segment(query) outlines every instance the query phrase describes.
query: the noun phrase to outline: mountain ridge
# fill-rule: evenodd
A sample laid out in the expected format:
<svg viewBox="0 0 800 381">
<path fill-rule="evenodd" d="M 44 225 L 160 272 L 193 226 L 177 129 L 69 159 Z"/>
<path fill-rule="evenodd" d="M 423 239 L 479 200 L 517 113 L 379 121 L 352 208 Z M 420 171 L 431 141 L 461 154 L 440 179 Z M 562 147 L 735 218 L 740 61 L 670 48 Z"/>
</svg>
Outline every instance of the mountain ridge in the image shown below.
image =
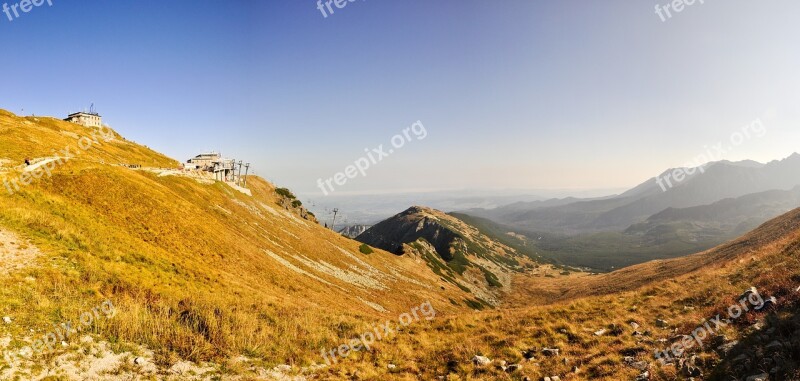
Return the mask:
<svg viewBox="0 0 800 381">
<path fill-rule="evenodd" d="M 369 228 L 354 239 L 371 246 L 380 248 L 398 255 L 420 258 L 426 262 L 433 272 L 462 289 L 469 290 L 476 294 L 480 303 L 495 306 L 499 305 L 503 296 L 510 288 L 513 274 L 534 266 L 529 258 L 510 247 L 484 236 L 479 230 L 456 218 L 434 209 L 420 206 L 412 206 L 404 211 Z"/>
</svg>

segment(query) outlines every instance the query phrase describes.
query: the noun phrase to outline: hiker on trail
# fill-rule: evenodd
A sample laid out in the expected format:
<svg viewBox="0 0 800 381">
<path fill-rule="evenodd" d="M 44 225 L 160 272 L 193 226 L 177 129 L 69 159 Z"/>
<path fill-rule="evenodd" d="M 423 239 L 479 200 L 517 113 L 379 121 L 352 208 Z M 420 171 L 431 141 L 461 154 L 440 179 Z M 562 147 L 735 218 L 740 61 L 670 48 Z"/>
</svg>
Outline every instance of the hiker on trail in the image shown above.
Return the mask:
<svg viewBox="0 0 800 381">
<path fill-rule="evenodd" d="M 28 166 L 32 163 L 30 163 L 30 159 L 29 158 L 25 158 L 25 160 L 24 161 L 26 166 Z"/>
</svg>

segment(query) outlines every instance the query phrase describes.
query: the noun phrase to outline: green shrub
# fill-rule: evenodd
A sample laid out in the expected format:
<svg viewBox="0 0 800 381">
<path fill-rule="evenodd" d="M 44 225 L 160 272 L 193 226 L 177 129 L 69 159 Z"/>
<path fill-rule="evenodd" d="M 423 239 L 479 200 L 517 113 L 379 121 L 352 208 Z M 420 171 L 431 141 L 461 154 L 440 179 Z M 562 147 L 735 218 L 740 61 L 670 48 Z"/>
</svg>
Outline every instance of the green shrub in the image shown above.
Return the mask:
<svg viewBox="0 0 800 381">
<path fill-rule="evenodd" d="M 497 276 L 488 270 L 482 267 L 480 267 L 488 284 L 492 287 L 501 287 L 503 286 L 501 282 L 499 280 Z"/>
<path fill-rule="evenodd" d="M 275 192 L 279 195 L 290 199 L 296 199 L 296 197 L 289 189 L 285 188 L 276 188 Z"/>
<path fill-rule="evenodd" d="M 363 244 L 359 247 L 359 251 L 364 254 L 368 254 L 366 255 L 373 253 L 373 249 L 368 245 L 367 244 Z"/>
<path fill-rule="evenodd" d="M 479 311 L 484 309 L 486 307 L 478 300 L 470 300 L 472 299 L 465 298 L 464 300 L 465 304 L 474 310 L 478 310 Z"/>
</svg>

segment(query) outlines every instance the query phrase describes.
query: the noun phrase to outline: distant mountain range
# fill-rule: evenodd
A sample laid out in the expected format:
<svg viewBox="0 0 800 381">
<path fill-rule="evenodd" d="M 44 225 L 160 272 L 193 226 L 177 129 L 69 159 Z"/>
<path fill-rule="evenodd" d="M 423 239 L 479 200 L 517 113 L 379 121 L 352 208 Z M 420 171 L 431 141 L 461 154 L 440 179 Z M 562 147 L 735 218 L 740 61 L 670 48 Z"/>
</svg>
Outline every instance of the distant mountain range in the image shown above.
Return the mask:
<svg viewBox="0 0 800 381">
<path fill-rule="evenodd" d="M 565 264 L 607 270 L 655 259 L 675 257 L 710 248 L 745 232 L 774 217 L 800 206 L 800 154 L 796 153 L 787 158 L 764 164 L 751 161 L 732 162 L 728 161 L 713 162 L 701 168 L 689 169 L 671 169 L 619 195 L 590 199 L 578 199 L 572 198 L 516 203 L 493 209 L 472 209 L 455 215 L 489 232 L 513 232 L 515 237 L 525 237 L 530 241 L 522 244 L 535 254 L 550 258 Z M 676 170 L 694 173 L 678 182 L 674 181 Z M 669 176 L 671 186 L 664 185 Z"/>
<path fill-rule="evenodd" d="M 463 213 L 487 218 L 525 230 L 565 234 L 574 234 L 604 231 L 622 231 L 634 224 L 645 221 L 651 216 L 668 208 L 685 208 L 709 204 L 722 200 L 770 190 L 789 190 L 800 184 L 800 154 L 796 153 L 786 159 L 763 164 L 751 161 L 735 162 L 723 161 L 710 163 L 703 168 L 694 170 L 694 174 L 679 182 L 671 179 L 672 187 L 661 187 L 656 179 L 664 179 L 677 170 L 688 170 L 684 168 L 671 169 L 620 195 L 596 199 L 560 199 L 517 203 L 494 209 L 471 209 Z"/>
<path fill-rule="evenodd" d="M 790 190 L 774 190 L 750 194 L 736 198 L 728 198 L 711 204 L 686 208 L 668 208 L 650 217 L 644 222 L 630 226 L 625 232 L 647 235 L 660 235 L 660 231 L 667 229 L 677 230 L 687 225 L 687 233 L 692 234 L 712 236 L 726 236 L 732 238 L 743 234 L 753 229 L 765 221 L 800 206 L 800 185 Z"/>
</svg>

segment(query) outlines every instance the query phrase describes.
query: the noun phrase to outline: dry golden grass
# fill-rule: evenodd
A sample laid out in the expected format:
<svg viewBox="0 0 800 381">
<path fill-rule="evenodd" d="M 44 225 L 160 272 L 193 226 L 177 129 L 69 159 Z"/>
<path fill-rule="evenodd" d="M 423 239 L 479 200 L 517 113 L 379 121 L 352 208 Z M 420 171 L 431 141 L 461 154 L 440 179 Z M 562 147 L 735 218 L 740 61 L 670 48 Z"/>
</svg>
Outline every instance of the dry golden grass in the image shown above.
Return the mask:
<svg viewBox="0 0 800 381">
<path fill-rule="evenodd" d="M 30 267 L 0 277 L 0 315 L 14 316 L 14 324 L 0 327 L 0 334 L 13 336 L 12 346 L 18 348 L 56 323 L 73 320 L 82 312 L 109 298 L 117 308 L 117 315 L 92 327 L 95 335 L 124 349 L 131 343 L 143 344 L 156 352 L 159 366 L 168 366 L 180 359 L 217 361 L 230 373 L 249 372 L 227 361 L 242 354 L 266 366 L 285 364 L 303 366 L 322 361 L 318 350 L 335 347 L 427 300 L 438 310 L 436 320 L 416 322 L 395 336 L 375 344 L 373 351 L 356 353 L 319 373 L 322 379 L 429 379 L 447 375 L 449 380 L 517 379 L 559 375 L 562 380 L 626 380 L 639 372 L 622 364 L 622 356 L 631 355 L 651 361 L 658 339 L 671 337 L 674 333 L 654 326 L 655 318 L 666 318 L 684 334 L 712 312 L 727 307 L 740 292 L 753 284 L 790 302 L 788 290 L 800 271 L 795 256 L 798 250 L 798 210 L 733 243 L 693 257 L 650 263 L 603 276 L 574 275 L 556 278 L 520 276 L 502 309 L 477 313 L 449 301 L 463 299 L 463 291 L 436 278 L 425 264 L 378 250 L 367 256 L 359 252 L 360 244 L 300 218 L 292 211 L 281 208 L 272 184 L 252 176 L 248 181 L 254 196 L 247 196 L 221 183 L 206 185 L 189 178 L 128 169 L 118 163 L 171 168 L 176 161 L 118 137 L 93 148 L 11 196 L 0 188 L 0 226 L 24 237 L 43 252 Z M 0 158 L 20 163 L 24 157 L 44 157 L 72 143 L 88 129 L 49 118 L 20 118 L 0 110 Z M 393 279 L 378 279 L 386 288 L 363 287 L 331 275 L 315 272 L 325 283 L 298 273 L 265 254 L 267 250 L 301 268 L 300 255 L 319 265 L 324 262 L 341 269 L 370 267 L 383 274 L 396 274 Z M 493 367 L 478 369 L 468 362 L 476 353 L 512 363 L 521 362 L 523 350 L 557 346 L 568 360 L 538 356 L 536 362 L 523 362 L 523 369 L 510 375 Z M 632 319 L 653 333 L 645 340 L 630 335 Z M 615 325 L 623 330 L 619 335 L 594 336 L 594 331 Z M 655 380 L 674 380 L 673 370 L 655 368 Z M 378 312 L 363 301 L 381 305 L 389 312 Z M 17 176 L 18 170 L 9 168 L 0 175 Z M 733 338 L 741 333 L 736 326 L 726 333 Z M 570 372 L 575 364 L 582 370 L 575 375 Z M 714 362 L 714 354 L 701 354 Z"/>
<path fill-rule="evenodd" d="M 795 288 L 800 285 L 800 208 L 765 225 L 743 238 L 696 256 L 675 260 L 654 262 L 602 276 L 583 277 L 578 281 L 559 284 L 559 278 L 543 283 L 544 295 L 531 295 L 530 300 L 543 305 L 534 307 L 514 308 L 441 318 L 429 325 L 421 325 L 392 343 L 388 353 L 378 352 L 373 359 L 352 361 L 337 368 L 341 374 L 372 374 L 392 362 L 405 371 L 405 377 L 421 373 L 424 380 L 446 375 L 448 380 L 519 380 L 526 376 L 534 380 L 556 375 L 563 380 L 631 380 L 641 372 L 623 364 L 623 357 L 630 356 L 650 362 L 653 381 L 683 379 L 672 366 L 660 367 L 654 357 L 655 349 L 664 350 L 667 344 L 658 342 L 682 334 L 689 334 L 705 319 L 724 312 L 746 288 L 757 286 L 763 296 L 775 295 L 784 306 L 793 306 L 798 298 Z M 493 359 L 522 364 L 522 370 L 508 374 L 494 366 L 478 369 L 468 361 L 477 353 Z M 752 312 L 741 317 L 721 332 L 733 340 L 743 336 L 746 328 L 765 315 Z M 536 354 L 536 361 L 524 361 L 522 353 L 531 348 L 539 350 L 544 347 L 561 349 L 562 357 L 552 358 Z M 696 352 L 706 364 L 717 364 L 721 359 L 708 348 Z M 649 336 L 632 336 L 631 320 L 640 324 L 639 332 L 651 331 Z M 615 326 L 621 328 L 621 333 L 596 336 L 594 332 L 604 328 L 612 331 Z M 551 291 L 557 286 L 567 291 L 564 295 L 589 295 L 567 299 Z M 667 319 L 670 324 L 669 329 L 657 328 L 656 319 Z M 645 275 L 637 282 L 632 275 L 636 270 Z M 598 292 L 594 282 L 602 283 L 605 287 Z M 571 371 L 575 364 L 581 369 L 577 374 Z M 524 292 L 535 292 L 530 283 Z M 703 263 L 703 267 L 693 267 L 692 262 Z M 515 300 L 522 301 L 524 297 L 516 295 Z"/>
<path fill-rule="evenodd" d="M 95 326 L 95 332 L 108 341 L 142 343 L 156 351 L 163 366 L 180 359 L 220 361 L 241 354 L 264 361 L 264 365 L 303 364 L 319 361 L 318 348 L 337 344 L 341 338 L 360 333 L 360 327 L 430 299 L 442 311 L 457 309 L 447 299 L 461 292 L 452 287 L 442 292 L 438 278 L 421 270 L 425 266 L 380 250 L 368 256 L 359 253 L 359 244 L 305 220 L 279 206 L 273 185 L 251 175 L 248 181 L 254 196 L 249 197 L 221 183 L 206 185 L 189 178 L 129 169 L 116 164 L 139 164 L 174 168 L 178 163 L 159 154 L 121 139 L 95 146 L 54 170 L 52 177 L 43 176 L 12 195 L 0 191 L 0 225 L 27 238 L 44 252 L 35 266 L 4 278 L 0 293 L 4 314 L 14 316 L 16 323 L 9 329 L 17 347 L 22 345 L 28 329 L 44 330 L 53 324 L 73 319 L 86 309 L 107 298 L 114 302 L 119 313 L 105 324 Z M 0 146 L 9 159 L 47 156 L 60 147 L 75 143 L 76 138 L 61 131 L 85 135 L 88 129 L 52 119 L 40 118 L 37 123 L 2 112 L 0 116 Z M 293 256 L 305 256 L 314 264 L 326 263 L 345 270 L 355 265 L 363 270 L 369 267 L 382 274 L 400 274 L 381 281 L 385 289 L 364 287 L 329 275 L 320 275 L 327 284 L 294 272 L 265 254 L 266 249 L 298 265 Z M 379 304 L 391 312 L 379 313 L 360 299 Z M 12 177 L 20 172 L 13 169 L 5 174 Z"/>
</svg>

